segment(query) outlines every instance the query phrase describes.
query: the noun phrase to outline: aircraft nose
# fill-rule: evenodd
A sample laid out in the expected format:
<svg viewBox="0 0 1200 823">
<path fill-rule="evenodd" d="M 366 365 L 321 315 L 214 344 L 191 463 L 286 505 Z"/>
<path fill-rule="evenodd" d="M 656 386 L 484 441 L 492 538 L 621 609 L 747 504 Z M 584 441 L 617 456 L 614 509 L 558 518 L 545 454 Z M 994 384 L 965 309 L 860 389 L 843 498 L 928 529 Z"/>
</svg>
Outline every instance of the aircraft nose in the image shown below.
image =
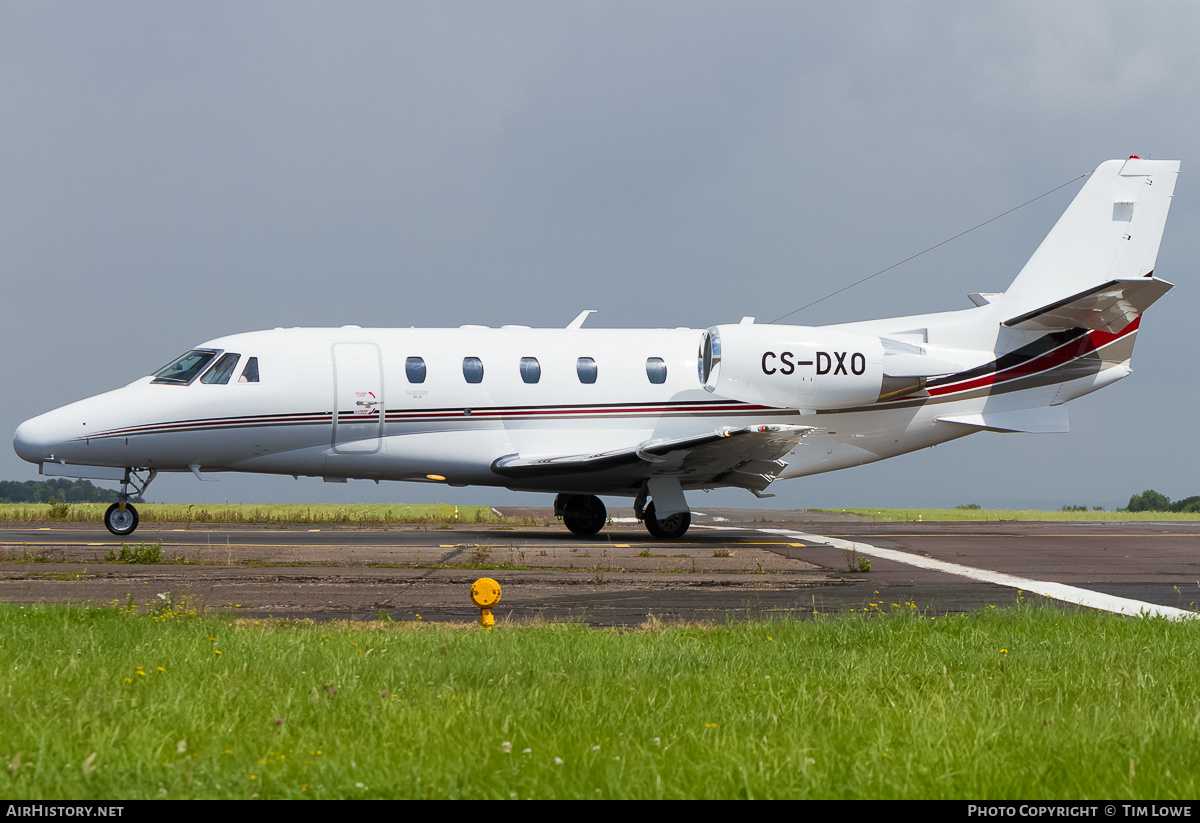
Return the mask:
<svg viewBox="0 0 1200 823">
<path fill-rule="evenodd" d="M 53 426 L 46 419 L 46 414 L 23 422 L 15 431 L 13 442 L 14 449 L 19 457 L 31 463 L 40 463 L 52 456 L 56 440 L 53 430 Z"/>
</svg>

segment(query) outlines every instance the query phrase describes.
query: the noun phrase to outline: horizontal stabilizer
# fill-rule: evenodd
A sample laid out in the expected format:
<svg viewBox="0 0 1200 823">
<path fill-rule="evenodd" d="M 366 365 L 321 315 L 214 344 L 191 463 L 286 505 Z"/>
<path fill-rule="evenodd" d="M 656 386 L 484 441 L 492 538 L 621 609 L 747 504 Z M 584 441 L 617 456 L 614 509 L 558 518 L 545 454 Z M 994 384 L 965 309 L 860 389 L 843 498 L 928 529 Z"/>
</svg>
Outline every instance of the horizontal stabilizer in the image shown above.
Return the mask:
<svg viewBox="0 0 1200 823">
<path fill-rule="evenodd" d="M 1026 409 L 984 412 L 947 416 L 936 418 L 942 422 L 956 423 L 990 431 L 1003 432 L 1046 433 L 1061 433 L 1069 431 L 1068 413 L 1065 405 L 1058 405 Z"/>
<path fill-rule="evenodd" d="M 1004 322 L 1003 326 L 1026 331 L 1054 331 L 1080 328 L 1115 333 L 1125 328 L 1146 309 L 1172 288 L 1173 284 L 1155 277 L 1143 277 L 1132 279 L 1113 280 L 1084 292 L 1026 313 Z"/>
</svg>

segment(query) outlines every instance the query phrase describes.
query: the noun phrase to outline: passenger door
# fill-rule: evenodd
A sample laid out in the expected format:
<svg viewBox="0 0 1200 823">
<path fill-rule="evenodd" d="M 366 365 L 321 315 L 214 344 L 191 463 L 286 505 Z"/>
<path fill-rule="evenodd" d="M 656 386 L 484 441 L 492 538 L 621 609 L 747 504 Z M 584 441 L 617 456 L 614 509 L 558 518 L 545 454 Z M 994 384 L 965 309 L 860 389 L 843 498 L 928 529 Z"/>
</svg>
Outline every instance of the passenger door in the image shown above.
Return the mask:
<svg viewBox="0 0 1200 823">
<path fill-rule="evenodd" d="M 380 451 L 382 430 L 385 413 L 381 356 L 379 346 L 374 343 L 345 342 L 333 344 L 332 351 L 334 368 L 335 410 L 332 447 L 335 452 L 345 454 L 368 454 Z"/>
</svg>

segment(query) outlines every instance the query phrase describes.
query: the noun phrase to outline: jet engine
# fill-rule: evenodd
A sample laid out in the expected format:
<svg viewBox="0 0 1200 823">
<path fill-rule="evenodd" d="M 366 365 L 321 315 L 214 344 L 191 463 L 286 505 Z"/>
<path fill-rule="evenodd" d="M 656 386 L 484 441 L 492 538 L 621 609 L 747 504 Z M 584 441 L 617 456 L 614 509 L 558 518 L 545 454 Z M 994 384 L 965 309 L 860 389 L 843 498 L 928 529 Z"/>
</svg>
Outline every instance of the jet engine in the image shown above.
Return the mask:
<svg viewBox="0 0 1200 823">
<path fill-rule="evenodd" d="M 976 361 L 980 353 L 954 352 L 954 357 L 931 355 L 926 346 L 834 328 L 744 323 L 711 327 L 702 333 L 698 362 L 699 377 L 706 390 L 739 401 L 781 408 L 824 410 L 859 407 L 897 398 L 923 394 L 925 378 L 960 371 L 967 361 Z"/>
</svg>

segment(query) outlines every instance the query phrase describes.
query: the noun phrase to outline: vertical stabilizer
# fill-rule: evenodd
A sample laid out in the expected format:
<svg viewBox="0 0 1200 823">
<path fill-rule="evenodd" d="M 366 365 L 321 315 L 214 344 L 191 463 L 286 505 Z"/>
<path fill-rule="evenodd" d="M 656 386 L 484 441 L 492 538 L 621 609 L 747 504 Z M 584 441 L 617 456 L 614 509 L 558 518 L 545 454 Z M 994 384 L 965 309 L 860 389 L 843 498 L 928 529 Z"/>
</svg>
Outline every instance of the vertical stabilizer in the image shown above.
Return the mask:
<svg viewBox="0 0 1200 823">
<path fill-rule="evenodd" d="M 1111 160 L 1099 165 L 1001 299 L 1005 312 L 1014 317 L 1040 309 L 1094 289 L 1112 281 L 1148 277 L 1153 271 L 1179 168 L 1179 161 L 1129 159 Z"/>
</svg>

